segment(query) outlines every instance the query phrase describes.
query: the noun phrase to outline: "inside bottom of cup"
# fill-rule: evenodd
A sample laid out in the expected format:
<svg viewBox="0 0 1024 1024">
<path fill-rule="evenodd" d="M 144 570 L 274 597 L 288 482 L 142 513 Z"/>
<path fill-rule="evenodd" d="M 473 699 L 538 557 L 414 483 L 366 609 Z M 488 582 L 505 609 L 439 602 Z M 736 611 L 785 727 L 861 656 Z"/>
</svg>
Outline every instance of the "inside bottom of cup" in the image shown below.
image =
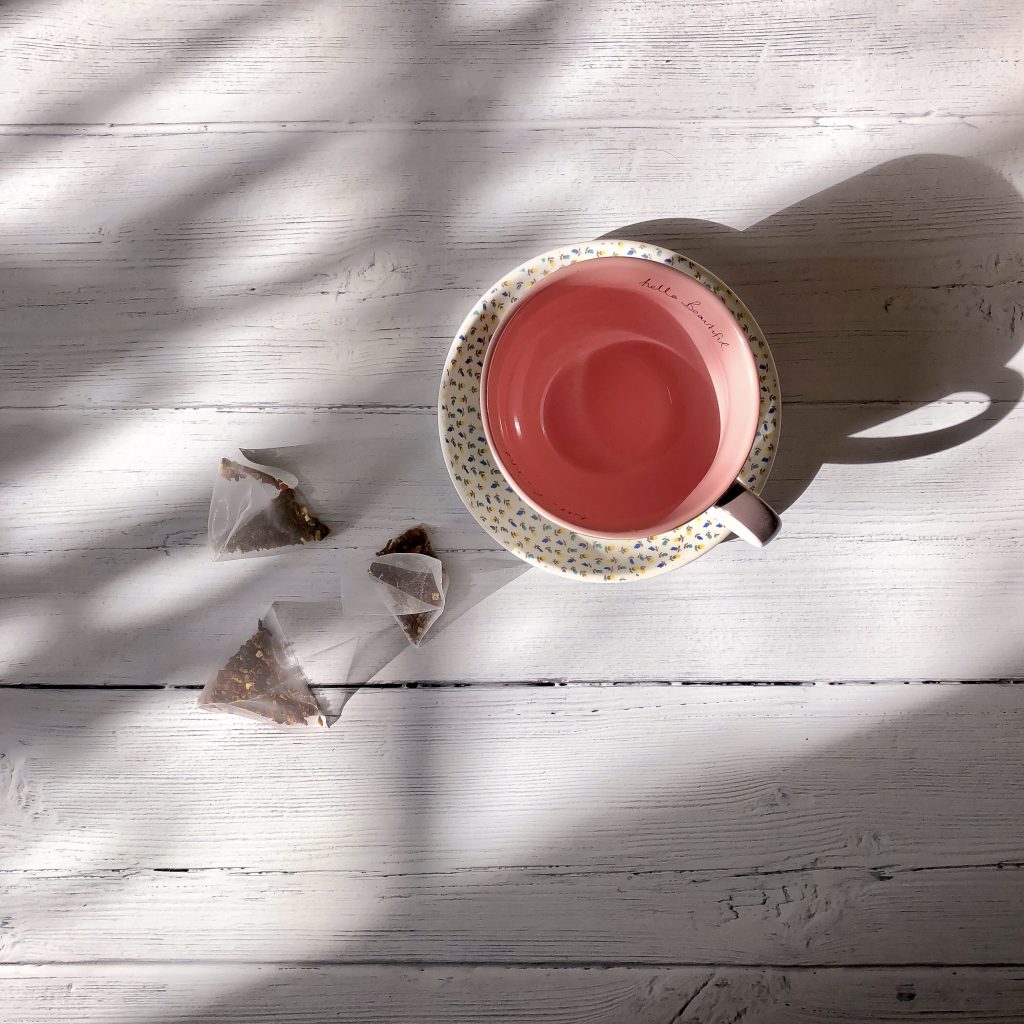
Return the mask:
<svg viewBox="0 0 1024 1024">
<path fill-rule="evenodd" d="M 520 443 L 508 447 L 509 471 L 529 501 L 575 530 L 597 536 L 643 536 L 667 524 L 676 525 L 705 509 L 719 495 L 715 493 L 701 508 L 688 509 L 714 469 L 722 447 L 722 397 L 708 368 L 694 348 L 667 345 L 647 338 L 617 337 L 604 344 L 592 344 L 554 372 L 539 401 L 538 415 L 515 419 L 511 432 Z"/>
<path fill-rule="evenodd" d="M 724 325 L 702 286 L 670 268 L 636 268 L 634 260 L 602 260 L 557 272 L 512 314 L 493 340 L 484 375 L 485 424 L 492 453 L 505 475 L 525 501 L 556 522 L 592 537 L 642 537 L 670 530 L 707 510 L 736 477 L 754 434 L 759 401 L 757 376 L 740 330 L 731 319 L 733 351 L 725 354 L 704 321 L 713 316 Z M 657 273 L 671 281 L 671 291 L 653 291 L 647 283 Z M 693 309 L 705 310 L 698 320 Z"/>
<path fill-rule="evenodd" d="M 572 470 L 565 489 L 587 501 L 591 527 L 619 532 L 668 518 L 709 473 L 717 455 L 721 439 L 719 399 L 707 367 L 697 359 L 687 361 L 665 345 L 642 339 L 629 339 L 599 347 L 566 364 L 552 379 L 542 401 L 540 428 L 552 454 L 563 470 Z M 566 506 L 566 495 L 556 488 L 555 496 Z M 592 489 L 602 493 L 590 498 Z"/>
</svg>

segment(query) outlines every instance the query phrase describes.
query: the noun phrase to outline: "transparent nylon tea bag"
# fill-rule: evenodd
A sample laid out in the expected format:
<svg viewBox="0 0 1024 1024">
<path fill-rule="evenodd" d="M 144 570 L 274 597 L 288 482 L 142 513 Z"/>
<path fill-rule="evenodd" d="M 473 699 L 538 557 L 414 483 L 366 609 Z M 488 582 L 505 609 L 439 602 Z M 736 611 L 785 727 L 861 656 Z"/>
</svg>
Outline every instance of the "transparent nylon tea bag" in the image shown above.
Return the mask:
<svg viewBox="0 0 1024 1024">
<path fill-rule="evenodd" d="M 425 528 L 421 525 L 410 528 L 387 542 L 370 563 L 368 570 L 370 578 L 376 582 L 379 596 L 385 607 L 394 617 L 412 645 L 419 646 L 426 634 L 443 612 L 448 581 L 442 563 L 436 556 Z"/>
<path fill-rule="evenodd" d="M 215 561 L 272 554 L 286 548 L 310 544 L 323 540 L 330 532 L 330 528 L 316 517 L 297 485 L 297 479 L 290 474 L 225 458 L 220 464 L 212 495 L 208 523 L 208 542 Z"/>
<path fill-rule="evenodd" d="M 260 720 L 284 727 L 326 725 L 322 711 L 310 688 L 309 682 L 281 625 L 273 606 L 260 619 L 253 635 L 247 639 L 205 686 L 198 699 L 199 706 L 207 710 L 220 711 Z"/>
</svg>

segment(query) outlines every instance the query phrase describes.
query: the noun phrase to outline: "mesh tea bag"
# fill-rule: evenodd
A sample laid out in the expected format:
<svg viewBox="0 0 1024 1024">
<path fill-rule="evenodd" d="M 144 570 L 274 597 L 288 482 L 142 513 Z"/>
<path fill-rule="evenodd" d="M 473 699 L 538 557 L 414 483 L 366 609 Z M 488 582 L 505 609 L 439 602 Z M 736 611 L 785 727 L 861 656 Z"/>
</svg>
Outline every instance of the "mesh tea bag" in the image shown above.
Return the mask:
<svg viewBox="0 0 1024 1024">
<path fill-rule="evenodd" d="M 259 622 L 256 631 L 225 664 L 205 686 L 198 699 L 199 706 L 209 710 L 222 711 L 262 720 L 282 726 L 324 725 L 325 721 L 305 675 L 298 663 L 283 633 L 275 611 L 272 607 Z"/>
<path fill-rule="evenodd" d="M 274 607 L 291 652 L 297 660 L 329 728 L 336 723 L 345 705 L 357 690 L 408 648 L 405 638 L 395 627 L 394 620 L 381 605 L 376 592 L 368 592 L 373 601 L 277 601 Z"/>
<path fill-rule="evenodd" d="M 331 530 L 313 514 L 307 501 L 296 488 L 297 480 L 286 473 L 277 477 L 261 469 L 225 458 L 221 462 L 211 501 L 208 525 L 209 544 L 215 561 L 254 555 L 271 554 L 283 548 L 321 541 Z"/>
<path fill-rule="evenodd" d="M 380 594 L 388 610 L 395 617 L 411 644 L 418 646 L 444 609 L 447 580 L 442 564 L 433 551 L 424 527 L 414 527 L 390 541 L 379 551 L 369 567 L 369 573 L 380 585 Z"/>
</svg>

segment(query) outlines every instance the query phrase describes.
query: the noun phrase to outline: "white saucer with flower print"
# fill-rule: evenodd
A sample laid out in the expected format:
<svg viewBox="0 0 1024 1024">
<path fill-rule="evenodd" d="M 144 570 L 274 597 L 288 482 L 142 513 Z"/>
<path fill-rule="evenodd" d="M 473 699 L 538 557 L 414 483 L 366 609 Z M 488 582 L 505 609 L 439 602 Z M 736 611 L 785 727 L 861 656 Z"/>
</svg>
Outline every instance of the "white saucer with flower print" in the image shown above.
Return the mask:
<svg viewBox="0 0 1024 1024">
<path fill-rule="evenodd" d="M 655 577 L 692 562 L 728 536 L 729 530 L 712 515 L 699 517 L 673 531 L 653 537 L 633 540 L 604 540 L 587 537 L 552 523 L 520 500 L 490 458 L 480 416 L 480 376 L 487 344 L 502 319 L 536 283 L 562 267 L 579 261 L 614 256 L 657 261 L 682 271 L 715 293 L 736 317 L 751 345 L 760 378 L 761 415 L 753 446 L 739 478 L 752 490 L 759 493 L 766 482 L 777 449 L 781 418 L 781 402 L 775 365 L 763 334 L 744 304 L 722 281 L 694 261 L 664 248 L 643 243 L 617 240 L 601 240 L 551 250 L 514 269 L 485 293 L 464 321 L 450 348 L 442 376 L 439 400 L 439 432 L 446 465 L 459 496 L 481 526 L 508 550 L 528 562 L 553 573 L 592 582 L 622 582 Z"/>
</svg>

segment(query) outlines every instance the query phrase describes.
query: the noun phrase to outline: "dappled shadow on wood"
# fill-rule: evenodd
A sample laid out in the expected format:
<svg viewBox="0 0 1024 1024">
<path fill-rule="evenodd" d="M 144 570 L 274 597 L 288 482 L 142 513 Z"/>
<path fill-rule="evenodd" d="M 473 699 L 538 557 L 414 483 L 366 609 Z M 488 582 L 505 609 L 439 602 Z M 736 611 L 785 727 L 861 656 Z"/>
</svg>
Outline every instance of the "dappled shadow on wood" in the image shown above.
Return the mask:
<svg viewBox="0 0 1024 1024">
<path fill-rule="evenodd" d="M 1014 960 L 1024 895 L 1017 834 L 1024 770 L 1018 738 L 1022 708 L 1016 688 L 946 686 L 749 690 L 639 686 L 628 691 L 555 691 L 528 703 L 504 698 L 463 716 L 453 711 L 465 692 L 387 698 L 395 714 L 360 718 L 361 727 L 375 721 L 382 754 L 372 754 L 367 735 L 352 741 L 372 759 L 365 769 L 302 785 L 305 801 L 320 806 L 329 835 L 345 836 L 345 817 L 366 820 L 366 780 L 377 778 L 382 800 L 371 830 L 327 850 L 322 835 L 299 837 L 316 861 L 316 873 L 296 872 L 275 826 L 276 858 L 264 846 L 244 852 L 218 889 L 208 872 L 157 875 L 145 942 L 165 943 L 172 959 L 192 959 L 199 948 L 226 959 L 309 963 L 425 963 L 700 964 L 741 966 L 784 965 L 763 977 L 786 978 L 786 965 L 992 965 Z M 266 813 L 284 814 L 298 829 L 316 817 L 289 804 L 303 775 L 323 762 L 324 754 L 278 740 L 261 755 L 239 736 L 232 746 L 251 755 L 252 786 L 238 795 L 246 801 L 275 777 L 281 785 L 266 795 Z M 681 1020 L 729 1020 L 753 995 L 747 985 L 709 990 Z M 185 1021 L 216 1021 L 254 1003 L 254 989 L 227 992 Z M 53 879 L 55 908 L 73 891 L 84 912 L 103 921 L 103 888 L 90 895 L 75 881 Z M 256 984 L 265 1020 L 285 1011 L 284 994 Z M 210 774 L 210 802 L 228 800 L 238 781 Z M 163 824 L 187 834 L 190 803 L 179 802 Z M 202 916 L 203 893 L 218 897 L 227 918 Z M 908 989 L 894 983 L 888 996 L 894 1015 Z M 46 707 L 37 706 L 34 730 L 43 733 Z M 380 870 L 351 870 L 371 862 L 381 846 Z M 147 936 L 163 921 L 170 927 L 157 941 Z M 245 841 L 235 822 L 230 850 Z M 495 781 L 513 779 L 495 801 Z M 11 910 L 12 935 L 26 927 Z"/>
<path fill-rule="evenodd" d="M 885 163 L 791 206 L 741 231 L 703 220 L 671 219 L 634 223 L 607 232 L 607 236 L 645 241 L 679 251 L 712 270 L 741 295 L 764 330 L 778 365 L 783 399 L 783 426 L 778 459 L 765 494 L 780 509 L 793 504 L 825 463 L 883 463 L 941 452 L 979 436 L 1008 414 L 1024 393 L 1021 375 L 1008 365 L 1024 341 L 1024 303 L 1020 302 L 1024 200 L 1005 179 L 978 161 L 942 155 L 924 155 Z M 966 393 L 988 398 L 990 408 L 971 409 L 950 426 L 918 435 L 888 424 L 910 411 Z M 786 405 L 828 402 L 834 414 L 830 428 L 810 436 L 787 428 Z"/>
<path fill-rule="evenodd" d="M 330 403 L 385 404 L 423 378 L 422 367 L 406 357 L 417 343 L 436 348 L 438 373 L 452 332 L 475 297 L 479 283 L 457 292 L 440 257 L 465 243 L 452 235 L 452 207 L 490 183 L 492 165 L 462 158 L 445 140 L 414 130 L 381 134 L 327 128 L 320 120 L 292 125 L 268 122 L 247 132 L 236 125 L 173 125 L 173 143 L 152 143 L 163 126 L 141 125 L 139 144 L 122 148 L 91 132 L 13 136 L 0 158 L 0 168 L 35 183 L 8 234 L 8 249 L 20 255 L 0 260 L 0 295 L 5 316 L 6 355 L 0 403 L 24 407 L 160 407 Z M 103 125 L 116 121 L 119 98 L 178 83 L 187 69 L 215 62 L 237 47 L 257 49 L 261 32 L 278 32 L 295 14 L 279 4 L 246 4 L 176 38 L 168 49 L 150 51 L 75 101 L 38 114 L 35 121 Z M 512 66 L 502 79 L 471 80 L 416 61 L 415 123 L 462 101 L 483 112 L 506 91 L 529 86 L 530 63 Z M 426 50 L 445 37 L 446 0 L 425 0 L 406 11 L 403 25 Z M 407 307 L 427 292 L 454 292 L 443 306 L 443 335 L 409 336 Z M 505 30 L 529 34 L 539 48 L 559 30 L 539 4 L 521 7 L 502 23 Z M 382 83 L 368 75 L 345 96 L 356 107 L 380 105 Z M 323 29 L 347 34 L 345 10 L 322 11 Z M 327 105 L 318 113 L 345 125 L 352 115 Z M 224 385 L 238 371 L 238 394 Z M 343 62 L 335 73 L 347 78 L 352 68 Z"/>
<path fill-rule="evenodd" d="M 82 1021 L 106 1023 L 114 985 L 120 1006 L 130 1007 L 151 1021 L 154 1006 L 160 1006 L 160 1021 L 263 1024 L 328 1020 L 340 1024 L 448 1024 L 484 1020 L 491 1024 L 735 1024 L 819 1024 L 891 1024 L 896 1020 L 952 1016 L 959 1024 L 990 1024 L 1020 1019 L 1015 1009 L 1024 1003 L 1024 980 L 1017 969 L 890 968 L 870 971 L 830 968 L 795 973 L 781 969 L 616 967 L 603 969 L 534 967 L 512 968 L 396 965 L 314 966 L 215 965 L 178 968 L 157 965 L 127 972 L 113 968 L 74 975 L 74 999 Z M 48 1009 L 67 989 L 67 968 L 54 968 L 7 982 L 19 1004 Z M 203 991 L 234 986 L 231 1002 L 198 1017 L 192 1015 Z"/>
<path fill-rule="evenodd" d="M 439 736 L 439 706 L 424 708 L 413 739 L 389 752 L 388 770 L 398 772 L 411 797 L 388 822 L 407 858 L 372 913 L 345 934 L 345 890 L 328 890 L 321 874 L 288 876 L 291 894 L 305 887 L 340 910 L 335 939 L 310 952 L 297 946 L 280 959 L 370 960 L 407 955 L 410 934 L 433 959 L 561 959 L 571 936 L 589 962 L 679 955 L 693 923 L 707 922 L 710 938 L 752 960 L 837 955 L 859 902 L 884 907 L 896 870 L 929 868 L 917 862 L 893 865 L 892 834 L 877 826 L 875 800 L 884 791 L 911 828 L 958 814 L 971 821 L 984 870 L 1014 850 L 999 840 L 995 801 L 971 790 L 922 796 L 893 784 L 893 777 L 949 778 L 949 766 L 931 746 L 931 722 L 971 700 L 968 691 L 917 718 L 880 723 L 804 758 L 771 757 L 692 773 L 686 749 L 664 750 L 593 733 L 594 778 L 560 779 L 555 757 L 535 810 L 555 809 L 548 830 L 517 835 L 482 795 L 507 751 L 485 720 L 465 728 L 481 758 L 473 763 Z M 784 395 L 794 402 L 836 402 L 834 428 L 814 438 L 786 433 L 768 496 L 783 507 L 794 501 L 825 462 L 880 462 L 938 451 L 976 435 L 1020 397 L 1020 379 L 1005 364 L 1016 351 L 1017 315 L 1006 304 L 1021 267 L 984 258 L 1023 232 L 1017 193 L 979 165 L 938 157 L 906 165 L 891 189 L 882 167 L 738 233 L 702 223 L 664 221 L 615 231 L 669 245 L 706 263 L 740 291 L 762 323 L 779 361 Z M 269 140 L 228 168 L 194 179 L 96 245 L 111 263 L 97 268 L 93 256 L 54 267 L 2 270 L 15 327 L 25 340 L 20 379 L 0 388 L 15 405 L 177 405 L 195 370 L 195 349 L 182 339 L 233 316 L 238 328 L 211 360 L 229 360 L 232 348 L 262 345 L 267 395 L 279 385 L 288 358 L 323 359 L 324 373 L 344 373 L 346 359 L 314 347 L 305 356 L 293 335 L 272 343 L 261 310 L 314 291 L 330 300 L 350 288 L 378 298 L 393 267 L 362 283 L 350 265 L 376 266 L 376 244 L 401 246 L 424 209 L 444 209 L 450 165 L 444 150 L 427 150 L 411 131 L 387 155 L 391 167 L 418 169 L 390 208 L 357 229 L 342 219 L 332 225 L 336 250 L 304 255 L 302 243 L 256 284 L 237 271 L 198 303 L 184 272 L 214 266 L 228 235 L 210 235 L 205 209 L 241 191 L 267 187 L 298 151 L 319 144 L 306 135 Z M 129 573 L 160 572 L 167 545 L 151 546 L 155 521 L 123 528 L 117 545 L 130 553 L 97 567 L 66 551 L 25 573 L 31 594 L 63 614 L 67 597 L 46 595 L 54 580 L 70 591 L 94 643 L 78 651 L 48 650 L 20 670 L 40 678 L 78 670 L 132 684 L 207 670 L 188 646 L 149 656 L 148 679 L 127 678 L 126 657 L 144 660 L 156 633 L 187 636 L 242 623 L 241 606 L 262 585 L 285 597 L 310 578 L 307 563 L 284 575 L 270 562 L 203 598 L 188 592 L 180 607 L 143 609 L 132 623 L 104 620 L 105 603 Z M 913 407 L 973 389 L 998 399 L 993 412 L 948 432 L 890 443 L 852 440 L 854 434 L 889 421 L 902 406 L 876 400 L 880 392 Z M 1011 717 L 991 721 L 959 763 L 965 779 L 997 776 L 1010 793 L 1020 767 Z M 130 833 L 104 837 L 132 858 L 143 845 L 160 856 L 197 825 L 185 802 L 134 816 Z M 179 1021 L 294 1016 L 291 996 L 259 978 Z M 51 761 L 67 773 L 116 730 L 133 726 L 105 707 L 61 723 Z M 476 871 L 430 875 L 429 857 L 456 857 L 475 840 L 464 827 L 474 814 L 480 829 L 508 835 L 510 855 Z M 232 867 L 261 872 L 262 822 L 255 816 L 231 823 L 239 788 L 252 784 L 241 761 L 235 778 L 210 778 L 211 815 L 250 833 L 252 860 Z M 647 989 L 663 1020 L 726 1011 L 729 999 L 703 979 L 673 991 Z M 1002 957 L 996 941 L 967 929 L 979 919 L 952 909 L 946 947 L 928 946 L 932 932 L 909 957 Z M 90 830 L 53 807 L 43 786 L 38 801 L 11 810 L 30 819 L 42 857 L 52 829 Z M 709 835 L 735 850 L 736 877 L 694 861 L 688 846 Z M 290 738 L 266 738 L 281 758 L 275 781 L 292 772 L 290 798 L 303 799 L 302 752 Z M 423 91 L 423 116 L 463 87 L 486 112 L 489 83 L 447 80 Z M 61 877 L 50 889 L 55 923 L 81 905 L 78 878 Z M 644 779 L 692 790 L 673 814 L 653 805 Z M 376 367 L 377 347 L 409 340 L 361 336 L 344 342 L 352 359 Z M 955 336 L 943 311 L 977 306 L 978 338 Z M 54 429 L 28 450 L 6 453 L 6 469 L 24 468 L 41 450 L 68 442 Z M 321 813 L 344 819 L 348 780 L 340 776 Z M 527 32 L 543 47 L 544 20 L 534 9 L 505 28 Z M 250 273 L 274 255 L 278 239 L 266 235 L 248 251 Z M 361 401 L 385 403 L 393 392 L 383 376 L 359 391 Z M 427 38 L 443 4 L 408 8 Z M 432 287 L 435 269 L 401 275 L 402 290 Z M 349 993 L 342 982 L 325 993 L 325 1008 L 343 1005 Z M 442 250 L 458 241 L 444 228 L 421 240 Z M 47 309 L 47 296 L 77 290 L 82 301 Z M 819 358 L 822 337 L 845 343 L 840 357 Z M 387 472 L 405 465 L 406 454 L 381 448 Z M 978 890 L 997 907 L 1009 890 L 985 883 Z M 74 112 L 97 118 L 107 103 L 101 95 Z M 577 785 L 575 807 L 558 802 L 563 781 Z M 167 945 L 160 955 L 189 959 L 196 949 Z M 452 790 L 462 790 L 463 830 L 452 810 Z M 364 515 L 379 497 L 368 490 L 353 513 Z M 875 921 L 894 926 L 898 900 Z M 471 169 L 458 185 L 465 195 L 478 183 Z M 666 690 L 666 703 L 687 705 L 680 690 Z M 60 714 L 60 695 L 52 695 L 47 721 Z M 205 400 L 231 405 L 231 395 L 206 393 Z M 226 20 L 217 31 L 233 33 L 243 26 Z M 338 334 L 359 321 L 331 321 Z M 4 723 L 16 735 L 30 720 Z M 176 764 L 181 775 L 209 767 Z M 463 296 L 450 303 L 454 326 Z M 979 201 L 993 222 L 978 221 Z M 332 741 L 345 743 L 344 721 Z M 54 386 L 58 366 L 70 374 Z"/>
<path fill-rule="evenodd" d="M 180 132 L 175 148 L 158 145 L 140 176 L 137 147 L 126 154 L 105 141 L 89 150 L 90 133 L 60 132 L 11 138 L 0 164 L 9 175 L 34 172 L 36 186 L 11 233 L 20 247 L 30 238 L 36 257 L 0 261 L 0 292 L 5 298 L 8 368 L 0 384 L 0 404 L 33 409 L 227 407 L 251 404 L 254 377 L 267 404 L 307 406 L 307 396 L 290 387 L 290 369 L 300 366 L 298 390 L 311 373 L 339 382 L 337 394 L 371 407 L 394 401 L 397 351 L 410 342 L 401 330 L 371 332 L 336 308 L 436 288 L 437 268 L 430 261 L 399 267 L 394 254 L 423 244 L 440 253 L 452 247 L 448 218 L 422 225 L 419 210 L 446 211 L 451 202 L 452 153 L 412 130 L 389 135 L 389 144 L 368 154 L 357 146 L 350 165 L 331 163 L 331 174 L 358 197 L 360 182 L 389 180 L 372 211 L 345 202 L 328 217 L 290 216 L 288 204 L 317 197 L 309 181 L 299 190 L 283 179 L 290 167 L 337 140 L 314 123 L 306 130 L 213 131 L 211 138 Z M 156 517 L 112 522 L 103 543 L 127 552 L 91 568 L 56 535 L 45 559 L 8 569 L 1 597 L 5 609 L 30 598 L 53 607 L 53 620 L 87 621 L 125 577 L 160 569 L 166 556 L 194 546 L 203 526 L 180 533 L 179 509 L 209 486 L 205 478 L 167 499 L 168 532 L 155 543 L 161 524 Z M 147 636 L 182 631 L 175 653 L 153 657 L 141 685 L 157 685 L 173 671 L 205 674 L 184 634 L 226 622 L 217 612 L 245 600 L 277 568 L 269 563 L 244 581 L 228 577 L 212 596 L 196 584 L 180 603 L 145 616 L 145 628 L 111 621 L 87 629 L 88 639 L 74 652 L 52 645 L 11 665 L 9 681 L 66 683 L 70 675 L 89 680 L 124 663 L 126 651 L 143 652 Z M 202 33 L 185 31 L 175 45 L 37 120 L 115 122 L 119 98 L 181 78 L 183 55 L 193 62 L 222 54 L 226 45 L 267 30 L 291 15 L 278 5 L 247 6 L 204 24 Z M 384 436 L 355 455 L 338 445 L 336 455 L 366 465 L 365 488 L 341 502 L 340 544 L 347 524 L 367 520 L 408 481 L 402 470 L 414 459 L 430 459 L 447 485 L 432 421 L 428 417 L 414 447 Z M 65 450 L 70 463 L 81 456 L 82 436 L 56 419 L 22 432 L 0 459 L 9 478 L 29 477 L 36 461 Z M 469 97 L 482 108 L 531 71 L 525 66 L 501 82 L 470 82 L 441 72 L 421 75 L 416 99 L 424 119 L 437 107 Z M 440 0 L 410 8 L 406 24 L 427 44 L 449 6 Z M 519 10 L 506 27 L 544 36 L 555 31 L 537 7 Z M 240 199 L 264 192 L 281 203 L 255 224 Z M 471 192 L 490 172 L 483 164 L 459 165 L 461 190 Z M 101 177 L 131 183 L 112 205 L 93 180 Z M 278 328 L 281 306 L 297 309 L 295 334 Z M 355 397 L 346 383 L 351 367 L 369 372 Z M 245 394 L 231 394 L 230 379 L 238 353 Z M 373 104 L 378 82 L 367 78 L 355 97 Z M 449 322 L 458 323 L 464 296 L 452 298 Z M 60 197 L 60 213 L 42 199 L 49 189 Z M 311 329 L 306 301 L 322 307 Z M 254 375 L 251 365 L 255 349 L 263 356 Z M 447 345 L 437 341 L 437 371 Z M 343 26 L 344 11 L 324 19 Z M 125 428 L 114 420 L 106 440 Z M 381 522 L 382 544 L 392 526 Z M 290 583 L 279 596 L 294 597 Z M 416 510 L 429 520 L 433 508 Z"/>
</svg>

